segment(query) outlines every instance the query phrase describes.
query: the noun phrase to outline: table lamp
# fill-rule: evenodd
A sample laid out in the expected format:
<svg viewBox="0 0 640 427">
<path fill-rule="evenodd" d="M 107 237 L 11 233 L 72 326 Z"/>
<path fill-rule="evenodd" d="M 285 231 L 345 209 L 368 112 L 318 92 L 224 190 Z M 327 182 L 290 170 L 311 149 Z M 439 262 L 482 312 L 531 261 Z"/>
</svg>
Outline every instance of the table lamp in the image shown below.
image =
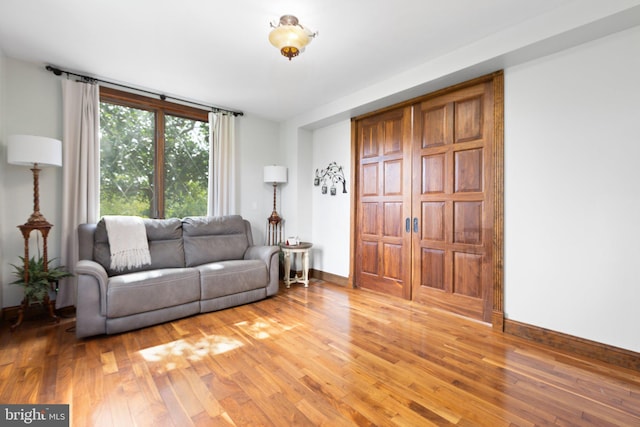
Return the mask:
<svg viewBox="0 0 640 427">
<path fill-rule="evenodd" d="M 276 195 L 277 185 L 280 183 L 287 183 L 287 168 L 284 166 L 269 165 L 264 167 L 264 183 L 273 183 L 273 210 L 271 215 L 268 219 L 270 224 L 278 224 L 282 219 L 279 215 L 276 209 Z"/>
<path fill-rule="evenodd" d="M 43 215 L 40 213 L 39 200 L 39 174 L 41 166 L 62 166 L 62 162 L 61 141 L 54 139 L 45 137 L 25 135 L 12 135 L 8 137 L 8 144 L 7 159 L 9 164 L 28 166 L 32 166 L 34 191 L 33 201 L 34 205 L 34 210 L 25 225 L 50 225 Z"/>
</svg>

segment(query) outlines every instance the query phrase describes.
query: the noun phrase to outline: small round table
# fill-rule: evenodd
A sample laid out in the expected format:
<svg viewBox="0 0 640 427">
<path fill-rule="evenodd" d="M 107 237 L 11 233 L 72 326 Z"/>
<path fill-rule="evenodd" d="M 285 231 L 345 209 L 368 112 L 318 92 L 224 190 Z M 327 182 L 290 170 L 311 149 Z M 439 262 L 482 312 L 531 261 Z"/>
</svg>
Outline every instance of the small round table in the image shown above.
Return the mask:
<svg viewBox="0 0 640 427">
<path fill-rule="evenodd" d="M 309 267 L 309 250 L 312 246 L 312 243 L 306 242 L 301 242 L 297 245 L 288 245 L 281 242 L 280 247 L 284 255 L 284 279 L 286 287 L 289 288 L 292 283 L 303 283 L 305 287 L 308 287 L 309 281 L 308 273 Z M 295 276 L 292 280 L 290 277 L 290 271 L 292 254 L 302 254 L 302 277 Z"/>
</svg>

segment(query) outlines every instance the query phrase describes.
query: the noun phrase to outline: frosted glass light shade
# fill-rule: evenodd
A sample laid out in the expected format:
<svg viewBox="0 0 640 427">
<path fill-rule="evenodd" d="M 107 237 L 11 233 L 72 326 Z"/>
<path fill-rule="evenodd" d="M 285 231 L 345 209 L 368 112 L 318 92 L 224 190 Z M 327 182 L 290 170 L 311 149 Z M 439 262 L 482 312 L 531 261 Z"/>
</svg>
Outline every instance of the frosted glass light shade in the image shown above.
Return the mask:
<svg viewBox="0 0 640 427">
<path fill-rule="evenodd" d="M 309 42 L 310 39 L 301 27 L 294 26 L 281 26 L 274 29 L 269 36 L 269 42 L 280 50 L 283 56 L 290 57 L 297 56 Z"/>
<path fill-rule="evenodd" d="M 287 168 L 284 166 L 269 165 L 264 167 L 264 183 L 287 183 Z"/>
<path fill-rule="evenodd" d="M 313 33 L 301 25 L 296 17 L 291 15 L 285 15 L 280 18 L 278 25 L 271 24 L 273 28 L 269 35 L 269 40 L 272 45 L 280 50 L 282 55 L 286 57 L 290 60 L 294 57 L 298 56 L 317 33 Z"/>
<path fill-rule="evenodd" d="M 9 164 L 31 166 L 37 163 L 40 166 L 62 166 L 62 162 L 61 141 L 51 138 L 38 136 L 22 135 L 12 135 L 8 137 L 7 160 Z"/>
</svg>

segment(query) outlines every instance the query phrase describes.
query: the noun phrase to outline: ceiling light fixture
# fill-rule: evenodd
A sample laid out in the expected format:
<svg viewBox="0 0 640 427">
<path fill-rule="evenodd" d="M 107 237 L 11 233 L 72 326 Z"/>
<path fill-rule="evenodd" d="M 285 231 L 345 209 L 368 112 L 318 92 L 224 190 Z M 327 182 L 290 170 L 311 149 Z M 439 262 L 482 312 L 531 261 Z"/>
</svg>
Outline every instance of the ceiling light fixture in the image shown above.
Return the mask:
<svg viewBox="0 0 640 427">
<path fill-rule="evenodd" d="M 292 15 L 285 15 L 280 18 L 278 25 L 271 23 L 272 30 L 269 35 L 269 40 L 271 44 L 280 50 L 281 54 L 290 60 L 298 55 L 303 51 L 305 46 L 310 43 L 311 39 L 317 36 L 317 32 L 313 32 L 299 24 L 298 18 Z"/>
</svg>

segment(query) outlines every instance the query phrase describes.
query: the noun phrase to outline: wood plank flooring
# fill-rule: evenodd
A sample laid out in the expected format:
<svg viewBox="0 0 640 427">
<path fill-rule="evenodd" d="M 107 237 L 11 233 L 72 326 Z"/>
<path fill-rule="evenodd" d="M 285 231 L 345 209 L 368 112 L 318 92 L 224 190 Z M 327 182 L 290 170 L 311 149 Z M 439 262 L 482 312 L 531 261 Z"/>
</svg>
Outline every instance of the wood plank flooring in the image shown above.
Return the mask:
<svg viewBox="0 0 640 427">
<path fill-rule="evenodd" d="M 320 281 L 313 281 L 309 289 L 296 285 L 265 301 L 188 318 L 128 333 L 78 340 L 71 331 L 75 321 L 69 318 L 56 325 L 41 319 L 27 320 L 13 335 L 5 321 L 0 331 L 0 403 L 70 403 L 72 426 L 316 426 L 428 426 L 523 426 L 546 425 L 571 426 L 640 426 L 640 373 L 555 351 L 512 336 L 495 333 L 488 326 L 409 302 L 365 291 L 348 289 Z"/>
</svg>

